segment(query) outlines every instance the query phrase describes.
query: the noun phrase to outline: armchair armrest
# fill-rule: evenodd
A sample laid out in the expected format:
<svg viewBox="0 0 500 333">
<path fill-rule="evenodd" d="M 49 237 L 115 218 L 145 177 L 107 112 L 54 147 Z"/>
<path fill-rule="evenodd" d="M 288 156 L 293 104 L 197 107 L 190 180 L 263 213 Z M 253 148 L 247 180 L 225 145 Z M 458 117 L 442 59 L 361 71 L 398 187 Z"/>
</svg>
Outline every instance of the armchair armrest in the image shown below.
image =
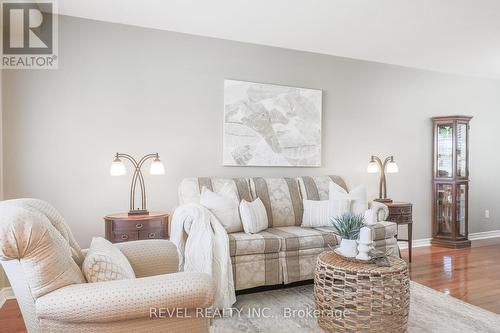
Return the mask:
<svg viewBox="0 0 500 333">
<path fill-rule="evenodd" d="M 120 280 L 92 283 L 75 284 L 64 287 L 38 298 L 35 305 L 37 318 L 76 323 L 99 323 L 141 318 L 150 318 L 150 308 L 174 309 L 179 308 L 185 309 L 205 308 L 211 306 L 214 300 L 215 286 L 209 275 L 202 273 L 186 273 L 183 272 L 128 280 Z"/>
<path fill-rule="evenodd" d="M 369 208 L 373 210 L 374 210 L 375 213 L 377 217 L 377 221 L 379 222 L 381 221 L 385 221 L 389 215 L 389 211 L 388 206 L 380 202 L 374 201 L 373 201 L 369 203 Z"/>
<path fill-rule="evenodd" d="M 177 248 L 173 243 L 167 240 L 161 240 L 143 240 L 120 243 L 115 244 L 128 259 L 135 273 L 137 278 L 172 273 L 177 272 L 179 259 Z"/>
</svg>

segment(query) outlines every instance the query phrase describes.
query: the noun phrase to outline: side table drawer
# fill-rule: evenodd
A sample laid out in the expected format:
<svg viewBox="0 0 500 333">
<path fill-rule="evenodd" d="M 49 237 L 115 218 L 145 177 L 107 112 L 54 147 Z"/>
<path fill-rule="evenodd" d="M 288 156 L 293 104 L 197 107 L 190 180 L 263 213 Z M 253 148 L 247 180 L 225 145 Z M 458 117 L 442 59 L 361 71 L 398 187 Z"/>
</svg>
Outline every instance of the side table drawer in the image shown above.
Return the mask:
<svg viewBox="0 0 500 333">
<path fill-rule="evenodd" d="M 139 238 L 140 240 L 153 239 L 163 239 L 164 237 L 164 235 L 162 229 L 153 229 L 149 230 L 143 230 L 139 231 Z"/>
<path fill-rule="evenodd" d="M 113 233 L 113 242 L 123 242 L 127 241 L 138 240 L 138 232 L 136 231 L 128 231 L 130 232 L 122 231 L 116 231 L 114 232 Z"/>
<path fill-rule="evenodd" d="M 389 215 L 389 216 L 387 219 L 388 221 L 398 223 L 411 223 L 412 221 L 412 215 Z"/>
<path fill-rule="evenodd" d="M 154 219 L 152 220 L 146 221 L 140 222 L 142 221 L 133 221 L 119 220 L 113 221 L 113 230 L 118 231 L 116 230 L 125 231 L 133 231 L 131 230 L 139 231 L 145 229 L 161 229 L 163 225 L 163 221 L 160 219 Z"/>
<path fill-rule="evenodd" d="M 410 206 L 401 206 L 389 207 L 389 215 L 412 215 L 412 206 L 408 205 Z"/>
</svg>

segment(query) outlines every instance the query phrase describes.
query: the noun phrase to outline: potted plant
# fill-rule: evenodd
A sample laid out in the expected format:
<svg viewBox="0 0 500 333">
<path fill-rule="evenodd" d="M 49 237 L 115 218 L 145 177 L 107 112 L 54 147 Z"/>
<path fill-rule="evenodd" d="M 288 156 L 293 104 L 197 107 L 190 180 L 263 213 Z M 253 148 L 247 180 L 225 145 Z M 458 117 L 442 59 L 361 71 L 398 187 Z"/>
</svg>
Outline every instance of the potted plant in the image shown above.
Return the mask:
<svg viewBox="0 0 500 333">
<path fill-rule="evenodd" d="M 331 219 L 334 228 L 337 235 L 341 237 L 340 252 L 343 255 L 347 257 L 354 257 L 358 254 L 357 247 L 357 243 L 356 241 L 359 237 L 360 230 L 364 225 L 364 214 L 356 214 L 348 212 L 336 217 Z"/>
</svg>

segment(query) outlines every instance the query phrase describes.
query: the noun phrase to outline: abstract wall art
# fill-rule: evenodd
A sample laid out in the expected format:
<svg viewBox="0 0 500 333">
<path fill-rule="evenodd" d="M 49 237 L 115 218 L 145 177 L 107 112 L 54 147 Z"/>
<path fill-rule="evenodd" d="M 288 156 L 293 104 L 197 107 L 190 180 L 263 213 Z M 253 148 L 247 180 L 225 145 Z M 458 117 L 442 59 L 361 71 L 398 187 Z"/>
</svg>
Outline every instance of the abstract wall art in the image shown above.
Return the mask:
<svg viewBox="0 0 500 333">
<path fill-rule="evenodd" d="M 318 90 L 233 80 L 225 80 L 224 103 L 223 164 L 227 166 L 279 166 L 302 167 L 321 167 L 321 145 L 322 91 Z"/>
</svg>

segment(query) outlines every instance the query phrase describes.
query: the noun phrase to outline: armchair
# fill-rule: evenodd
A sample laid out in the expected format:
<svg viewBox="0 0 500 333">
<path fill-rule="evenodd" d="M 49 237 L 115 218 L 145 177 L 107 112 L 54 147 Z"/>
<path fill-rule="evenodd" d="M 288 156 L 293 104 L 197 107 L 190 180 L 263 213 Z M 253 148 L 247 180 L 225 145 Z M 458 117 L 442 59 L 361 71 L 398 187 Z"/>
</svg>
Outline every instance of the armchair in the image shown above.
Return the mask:
<svg viewBox="0 0 500 333">
<path fill-rule="evenodd" d="M 86 283 L 80 269 L 81 262 L 85 257 L 86 251 L 80 249 L 63 219 L 51 206 L 41 200 L 21 199 L 0 202 L 0 261 L 11 283 L 29 332 L 146 332 L 209 332 L 209 318 L 185 315 L 166 318 L 151 318 L 151 309 L 158 308 L 168 312 L 179 309 L 194 313 L 196 308 L 208 308 L 213 303 L 215 288 L 212 280 L 207 274 L 197 273 L 177 272 L 178 262 L 177 250 L 174 244 L 165 240 L 134 241 L 116 245 L 128 259 L 136 275 L 136 279 Z"/>
</svg>

